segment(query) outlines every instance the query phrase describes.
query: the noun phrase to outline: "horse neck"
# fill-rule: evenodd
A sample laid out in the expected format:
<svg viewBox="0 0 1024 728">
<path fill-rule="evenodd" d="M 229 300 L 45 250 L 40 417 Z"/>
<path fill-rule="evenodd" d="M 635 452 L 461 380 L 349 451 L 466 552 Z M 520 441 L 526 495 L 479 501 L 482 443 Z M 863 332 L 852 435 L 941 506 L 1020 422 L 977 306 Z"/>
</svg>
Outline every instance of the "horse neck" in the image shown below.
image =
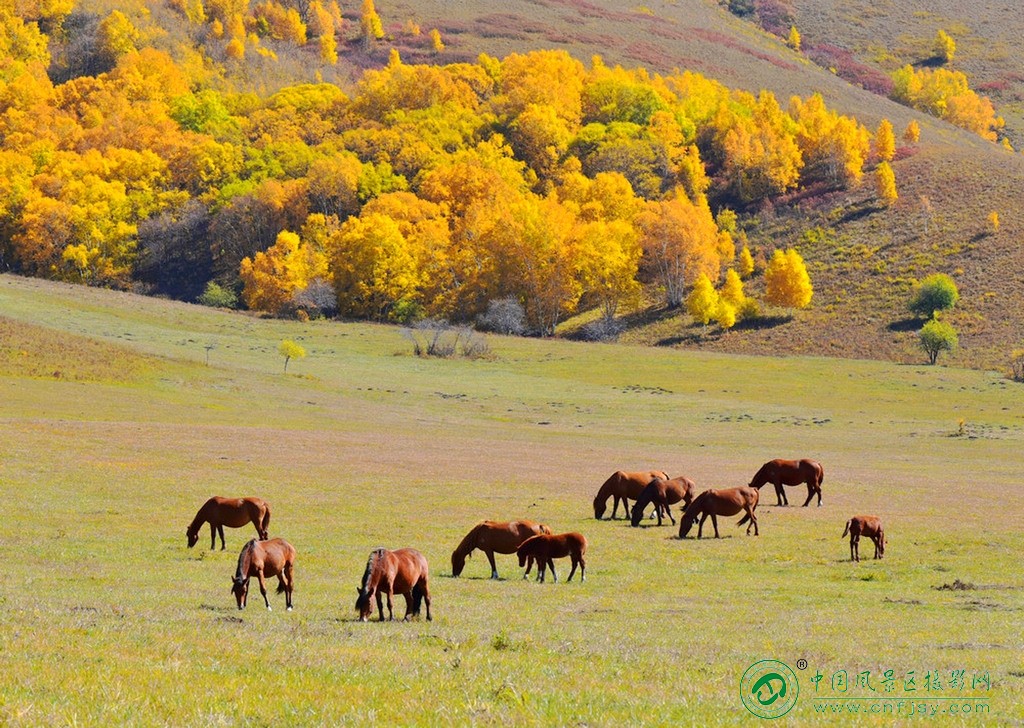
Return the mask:
<svg viewBox="0 0 1024 728">
<path fill-rule="evenodd" d="M 206 513 L 208 509 L 205 503 L 199 510 L 194 518 L 188 528 L 188 533 L 197 533 L 202 526 L 208 519 Z"/>
<path fill-rule="evenodd" d="M 604 482 L 595 498 L 595 503 L 605 504 L 609 498 L 613 495 L 613 489 L 614 487 L 612 483 L 614 476 L 613 476 Z"/>
<path fill-rule="evenodd" d="M 256 542 L 253 538 L 246 545 L 241 552 L 239 556 L 237 568 L 235 576 L 235 581 L 240 584 L 248 575 Z"/>
<path fill-rule="evenodd" d="M 484 524 L 480 524 L 475 527 L 464 537 L 455 550 L 455 556 L 464 558 L 469 555 L 477 546 L 479 538 L 479 533 Z"/>
<path fill-rule="evenodd" d="M 769 482 L 770 478 L 768 471 L 771 464 L 766 464 L 760 468 L 752 479 L 749 487 L 758 488 Z"/>
</svg>

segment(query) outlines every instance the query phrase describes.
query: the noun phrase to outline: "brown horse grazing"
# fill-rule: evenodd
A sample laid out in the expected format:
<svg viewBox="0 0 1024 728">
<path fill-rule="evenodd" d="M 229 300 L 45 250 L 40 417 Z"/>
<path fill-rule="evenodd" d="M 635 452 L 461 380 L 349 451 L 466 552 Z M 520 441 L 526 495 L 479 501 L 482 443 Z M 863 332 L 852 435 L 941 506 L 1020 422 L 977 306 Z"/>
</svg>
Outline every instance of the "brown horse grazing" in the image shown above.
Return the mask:
<svg viewBox="0 0 1024 728">
<path fill-rule="evenodd" d="M 270 505 L 263 500 L 255 497 L 239 498 L 226 498 L 215 496 L 206 501 L 200 509 L 186 531 L 189 549 L 193 547 L 198 540 L 199 530 L 205 522 L 209 522 L 211 534 L 211 549 L 215 549 L 216 537 L 219 532 L 223 551 L 225 544 L 223 527 L 239 528 L 252 521 L 256 529 L 260 540 L 267 540 L 270 517 Z"/>
<path fill-rule="evenodd" d="M 294 583 L 293 570 L 296 554 L 294 547 L 283 539 L 276 538 L 268 541 L 251 540 L 241 549 L 231 591 L 235 596 L 240 610 L 246 607 L 249 580 L 254 574 L 258 579 L 261 593 L 265 601 L 267 610 L 271 610 L 264 578 L 278 576 L 277 593 L 285 592 L 287 610 L 292 611 L 292 596 Z"/>
<path fill-rule="evenodd" d="M 398 549 L 393 551 L 379 547 L 370 553 L 362 580 L 362 586 L 356 589 L 359 595 L 356 602 L 356 608 L 359 612 L 361 621 L 368 621 L 372 611 L 371 599 L 375 596 L 380 618 L 384 622 L 382 595 L 386 593 L 389 620 L 393 620 L 393 595 L 397 593 L 405 596 L 407 609 L 403 620 L 419 615 L 421 602 L 426 603 L 426 620 L 432 620 L 430 609 L 431 602 L 428 585 L 428 562 L 420 552 L 411 548 Z"/>
<path fill-rule="evenodd" d="M 498 579 L 494 556 L 495 552 L 502 554 L 514 554 L 522 542 L 535 535 L 552 533 L 546 525 L 527 520 L 520 520 L 508 522 L 497 522 L 488 520 L 478 524 L 466 535 L 452 554 L 452 573 L 455 578 L 462 573 L 466 560 L 476 548 L 482 550 L 487 557 L 491 567 L 491 579 Z"/>
<path fill-rule="evenodd" d="M 817 505 L 821 506 L 822 495 L 821 486 L 823 479 L 823 469 L 819 462 L 810 459 L 792 460 L 775 459 L 764 464 L 757 472 L 749 484 L 749 487 L 760 489 L 766 482 L 774 485 L 778 501 L 777 505 L 789 505 L 784 490 L 783 485 L 793 486 L 806 483 L 808 490 L 808 496 L 803 506 L 807 506 L 816 492 L 817 496 Z"/>
<path fill-rule="evenodd" d="M 522 543 L 517 550 L 520 567 L 527 566 L 523 579 L 527 578 L 535 560 L 538 565 L 538 580 L 542 583 L 545 579 L 545 568 L 550 567 L 554 582 L 558 582 L 553 559 L 558 558 L 571 557 L 572 567 L 567 582 L 571 580 L 579 565 L 581 576 L 581 582 L 585 580 L 585 569 L 586 565 L 584 557 L 587 547 L 587 540 L 582 534 L 572 532 L 555 535 L 544 534 L 531 537 Z"/>
<path fill-rule="evenodd" d="M 666 513 L 674 526 L 675 520 L 671 513 L 670 505 L 684 501 L 684 509 L 689 506 L 692 501 L 695 489 L 695 483 L 684 476 L 678 476 L 670 480 L 655 479 L 650 482 L 639 495 L 633 507 L 631 515 L 631 523 L 632 527 L 638 527 L 643 517 L 643 512 L 648 503 L 654 503 L 658 519 L 658 526 L 662 526 L 662 511 Z"/>
<path fill-rule="evenodd" d="M 746 515 L 736 525 L 748 524 L 746 532 L 749 536 L 751 526 L 755 531 L 755 535 L 759 535 L 757 520 L 754 513 L 759 499 L 759 491 L 749 487 L 736 487 L 722 490 L 709 489 L 699 494 L 685 511 L 681 519 L 678 538 L 683 539 L 690 531 L 694 522 L 699 518 L 698 539 L 702 537 L 702 528 L 706 519 L 710 516 L 714 527 L 716 539 L 720 537 L 717 525 L 717 516 L 731 516 L 745 510 Z"/>
<path fill-rule="evenodd" d="M 628 500 L 635 500 L 651 480 L 658 478 L 665 480 L 670 479 L 664 471 L 649 471 L 631 472 L 617 471 L 610 476 L 601 487 L 593 502 L 595 518 L 600 520 L 605 512 L 608 498 L 613 497 L 613 510 L 609 520 L 615 519 L 620 500 L 628 516 Z"/>
<path fill-rule="evenodd" d="M 874 559 L 880 559 L 884 556 L 885 544 L 884 531 L 880 517 L 872 515 L 863 515 L 854 517 L 847 521 L 842 537 L 845 537 L 849 532 L 850 540 L 851 561 L 859 561 L 859 540 L 862 535 L 871 538 L 875 546 Z"/>
</svg>

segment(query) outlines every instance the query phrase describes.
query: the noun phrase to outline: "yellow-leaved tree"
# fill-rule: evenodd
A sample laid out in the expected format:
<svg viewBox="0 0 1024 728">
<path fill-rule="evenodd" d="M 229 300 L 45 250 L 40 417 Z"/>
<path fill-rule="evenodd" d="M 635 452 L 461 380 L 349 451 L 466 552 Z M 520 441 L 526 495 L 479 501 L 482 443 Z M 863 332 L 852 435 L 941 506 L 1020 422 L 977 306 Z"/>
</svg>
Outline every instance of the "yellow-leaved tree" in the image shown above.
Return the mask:
<svg viewBox="0 0 1024 728">
<path fill-rule="evenodd" d="M 285 230 L 279 233 L 273 246 L 265 251 L 243 259 L 240 265 L 240 277 L 243 283 L 243 300 L 250 309 L 270 312 L 275 315 L 284 311 L 292 302 L 294 293 L 304 288 L 314 279 L 328 277 L 327 260 L 324 254 L 312 246 L 304 245 L 296 233 Z"/>
<path fill-rule="evenodd" d="M 765 297 L 768 303 L 785 308 L 805 308 L 810 302 L 814 292 L 803 259 L 795 249 L 781 250 L 776 248 L 765 270 Z"/>
<path fill-rule="evenodd" d="M 879 124 L 876 132 L 875 139 L 876 153 L 879 159 L 883 161 L 891 161 L 895 154 L 895 134 L 891 122 L 884 118 Z"/>
<path fill-rule="evenodd" d="M 701 273 L 697 278 L 685 302 L 687 312 L 705 326 L 716 316 L 720 306 L 720 297 L 707 275 Z"/>
<path fill-rule="evenodd" d="M 663 288 L 666 304 L 670 307 L 678 307 L 683 301 L 686 286 L 703 275 L 710 280 L 718 280 L 720 260 L 718 250 L 718 229 L 706 200 L 702 198 L 695 204 L 680 188 L 666 200 L 650 202 L 637 219 L 643 253 L 643 264 L 648 274 Z"/>
<path fill-rule="evenodd" d="M 885 205 L 890 205 L 898 200 L 898 194 L 895 179 L 894 171 L 888 162 L 881 162 L 876 169 L 876 182 L 878 197 Z"/>
</svg>

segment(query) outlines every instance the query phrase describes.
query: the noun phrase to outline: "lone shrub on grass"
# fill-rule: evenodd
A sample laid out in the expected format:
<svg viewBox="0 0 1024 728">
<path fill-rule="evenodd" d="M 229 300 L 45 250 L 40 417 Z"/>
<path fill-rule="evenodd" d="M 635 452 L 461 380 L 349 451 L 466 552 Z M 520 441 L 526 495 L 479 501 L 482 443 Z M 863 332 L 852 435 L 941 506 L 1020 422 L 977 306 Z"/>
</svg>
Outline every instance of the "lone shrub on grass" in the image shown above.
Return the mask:
<svg viewBox="0 0 1024 728">
<path fill-rule="evenodd" d="M 941 351 L 954 351 L 958 345 L 958 337 L 956 331 L 950 324 L 932 318 L 924 325 L 919 333 L 919 344 L 928 356 L 930 364 L 934 365 Z"/>
</svg>

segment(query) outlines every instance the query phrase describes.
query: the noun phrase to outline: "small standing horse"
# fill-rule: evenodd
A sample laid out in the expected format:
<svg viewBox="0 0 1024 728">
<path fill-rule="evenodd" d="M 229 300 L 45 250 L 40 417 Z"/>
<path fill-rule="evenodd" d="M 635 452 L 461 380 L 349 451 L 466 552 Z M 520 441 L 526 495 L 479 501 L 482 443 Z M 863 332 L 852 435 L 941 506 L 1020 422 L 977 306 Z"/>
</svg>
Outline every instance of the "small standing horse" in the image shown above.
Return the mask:
<svg viewBox="0 0 1024 728">
<path fill-rule="evenodd" d="M 615 519 L 620 500 L 628 516 L 628 500 L 635 500 L 651 480 L 658 478 L 669 480 L 667 473 L 660 471 L 652 471 L 629 472 L 617 471 L 610 476 L 601 487 L 593 502 L 595 518 L 600 520 L 605 513 L 608 497 L 614 497 L 613 508 L 610 520 Z"/>
<path fill-rule="evenodd" d="M 198 540 L 200 527 L 209 521 L 211 534 L 211 549 L 215 549 L 216 537 L 219 532 L 223 550 L 225 549 L 224 526 L 235 528 L 242 527 L 251 521 L 255 527 L 260 540 L 267 540 L 270 517 L 270 505 L 258 497 L 236 498 L 226 498 L 215 496 L 206 501 L 200 509 L 186 531 L 189 549 L 193 547 Z"/>
<path fill-rule="evenodd" d="M 498 522 L 486 520 L 474 526 L 453 552 L 451 557 L 453 577 L 458 577 L 464 569 L 466 558 L 471 556 L 473 550 L 479 549 L 484 552 L 491 566 L 491 579 L 499 579 L 493 553 L 514 554 L 522 542 L 535 535 L 552 533 L 549 527 L 543 524 L 528 520 L 520 520 L 508 522 Z"/>
<path fill-rule="evenodd" d="M 362 585 L 357 588 L 358 596 L 355 606 L 360 615 L 360 621 L 367 621 L 372 613 L 372 600 L 375 595 L 380 618 L 384 622 L 382 595 L 386 593 L 389 620 L 393 620 L 393 595 L 397 593 L 405 596 L 407 609 L 403 620 L 419 615 L 421 602 L 426 603 L 426 620 L 432 620 L 430 609 L 431 602 L 428 585 L 428 563 L 424 556 L 415 549 L 405 548 L 392 551 L 384 548 L 378 548 L 370 553 L 362 579 Z"/>
<path fill-rule="evenodd" d="M 558 558 L 571 557 L 572 567 L 567 582 L 571 580 L 579 565 L 581 576 L 581 582 L 585 580 L 585 569 L 586 565 L 584 557 L 587 549 L 587 540 L 582 534 L 574 532 L 554 535 L 544 534 L 531 537 L 522 543 L 517 550 L 520 567 L 526 567 L 523 579 L 528 577 L 534 561 L 538 563 L 538 581 L 545 582 L 545 567 L 550 567 L 554 582 L 558 582 L 553 559 Z"/>
<path fill-rule="evenodd" d="M 684 509 L 689 506 L 693 499 L 695 487 L 695 483 L 684 476 L 678 476 L 670 480 L 655 479 L 650 482 L 639 495 L 633 507 L 631 515 L 631 523 L 632 527 L 638 527 L 643 517 L 643 511 L 649 503 L 654 503 L 658 519 L 658 526 L 662 525 L 662 510 L 668 516 L 672 524 L 676 523 L 669 506 L 683 501 Z"/>
<path fill-rule="evenodd" d="M 717 523 L 717 516 L 732 516 L 744 510 L 746 514 L 737 524 L 738 526 L 748 523 L 746 532 L 749 536 L 751 526 L 755 531 L 755 535 L 759 535 L 757 520 L 754 513 L 759 499 L 759 491 L 753 488 L 741 487 L 717 490 L 713 489 L 705 490 L 693 500 L 682 516 L 678 535 L 680 539 L 684 538 L 690 531 L 694 522 L 699 518 L 698 539 L 702 537 L 702 530 L 705 520 L 710 516 L 713 524 L 716 538 L 720 538 Z"/>
<path fill-rule="evenodd" d="M 884 530 L 880 518 L 872 514 L 852 517 L 846 524 L 842 537 L 845 537 L 849 532 L 850 540 L 851 561 L 859 561 L 859 540 L 862 535 L 871 538 L 875 546 L 874 559 L 880 559 L 884 556 L 885 542 Z"/>
<path fill-rule="evenodd" d="M 265 601 L 267 610 L 271 610 L 265 582 L 266 577 L 278 577 L 277 593 L 285 593 L 287 611 L 292 611 L 292 596 L 294 583 L 293 570 L 296 554 L 295 548 L 284 539 L 276 538 L 268 541 L 251 540 L 241 549 L 231 591 L 235 595 L 239 610 L 245 609 L 250 578 L 254 575 L 258 578 L 261 593 Z"/>
<path fill-rule="evenodd" d="M 749 484 L 750 487 L 759 489 L 767 483 L 772 483 L 775 488 L 778 506 L 789 505 L 782 485 L 794 486 L 806 483 L 808 490 L 808 496 L 803 506 L 807 506 L 817 493 L 817 505 L 821 506 L 822 494 L 821 485 L 824 473 L 821 464 L 816 461 L 808 459 L 792 460 L 775 459 L 764 464 L 757 472 Z"/>
</svg>

